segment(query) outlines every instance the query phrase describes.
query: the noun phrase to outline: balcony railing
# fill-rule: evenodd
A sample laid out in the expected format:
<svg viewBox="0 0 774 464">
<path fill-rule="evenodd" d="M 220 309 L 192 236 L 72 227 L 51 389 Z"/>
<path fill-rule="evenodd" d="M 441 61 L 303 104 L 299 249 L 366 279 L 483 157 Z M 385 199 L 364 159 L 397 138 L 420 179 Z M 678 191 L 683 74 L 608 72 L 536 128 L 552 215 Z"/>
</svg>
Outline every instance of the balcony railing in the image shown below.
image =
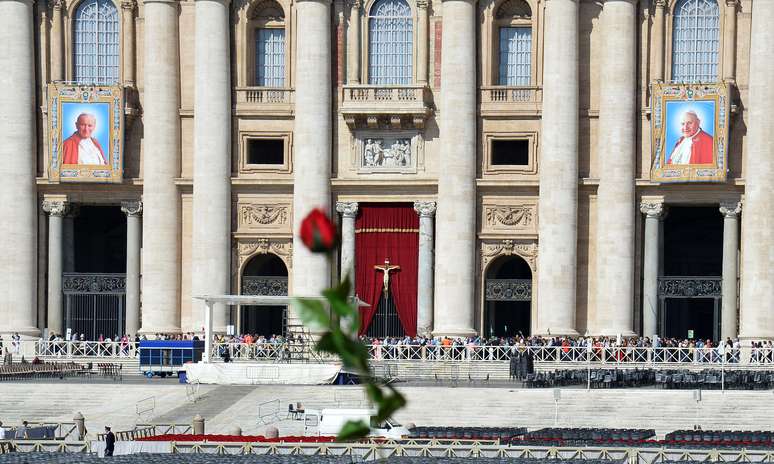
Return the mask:
<svg viewBox="0 0 774 464">
<path fill-rule="evenodd" d="M 425 85 L 387 86 L 359 85 L 345 85 L 343 90 L 341 111 L 345 119 L 350 126 L 358 124 L 366 124 L 370 126 L 387 123 L 397 127 L 401 124 L 410 124 L 422 126 L 432 109 L 430 89 Z"/>
<path fill-rule="evenodd" d="M 255 87 L 237 87 L 235 90 L 235 109 L 238 114 L 245 114 L 256 113 L 272 115 L 288 115 L 293 114 L 294 108 L 294 90 L 289 88 Z"/>
<path fill-rule="evenodd" d="M 486 86 L 480 88 L 480 99 L 482 116 L 510 115 L 521 114 L 527 115 L 531 114 L 538 115 L 542 106 L 542 87 L 532 86 Z"/>
</svg>

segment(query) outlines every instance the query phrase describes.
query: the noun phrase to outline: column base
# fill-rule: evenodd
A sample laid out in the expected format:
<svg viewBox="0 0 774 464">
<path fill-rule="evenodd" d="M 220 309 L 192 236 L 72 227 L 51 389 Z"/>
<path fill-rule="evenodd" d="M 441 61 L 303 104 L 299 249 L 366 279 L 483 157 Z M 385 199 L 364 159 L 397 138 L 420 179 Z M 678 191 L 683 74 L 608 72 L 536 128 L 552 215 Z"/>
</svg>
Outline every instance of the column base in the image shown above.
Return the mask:
<svg viewBox="0 0 774 464">
<path fill-rule="evenodd" d="M 17 328 L 0 329 L 0 334 L 3 334 L 4 343 L 9 343 L 11 338 L 7 338 L 6 335 L 11 336 L 15 333 L 19 334 L 22 340 L 29 339 L 39 339 L 42 333 L 40 329 L 36 327 L 15 327 Z"/>
<path fill-rule="evenodd" d="M 438 337 L 469 337 L 474 336 L 478 334 L 474 329 L 470 328 L 436 328 L 432 333 L 433 336 Z"/>
<path fill-rule="evenodd" d="M 142 335 L 153 335 L 157 333 L 162 334 L 178 334 L 182 333 L 181 327 L 171 327 L 151 328 L 141 327 L 137 332 L 137 334 Z"/>
<path fill-rule="evenodd" d="M 617 337 L 619 334 L 623 337 L 634 337 L 638 335 L 632 330 L 620 331 L 604 329 L 597 332 L 595 331 L 589 333 L 593 336 L 612 337 Z"/>
<path fill-rule="evenodd" d="M 574 329 L 570 328 L 551 328 L 549 329 L 538 329 L 533 335 L 541 336 L 545 337 L 564 336 L 578 336 L 580 335 L 578 331 Z"/>
</svg>

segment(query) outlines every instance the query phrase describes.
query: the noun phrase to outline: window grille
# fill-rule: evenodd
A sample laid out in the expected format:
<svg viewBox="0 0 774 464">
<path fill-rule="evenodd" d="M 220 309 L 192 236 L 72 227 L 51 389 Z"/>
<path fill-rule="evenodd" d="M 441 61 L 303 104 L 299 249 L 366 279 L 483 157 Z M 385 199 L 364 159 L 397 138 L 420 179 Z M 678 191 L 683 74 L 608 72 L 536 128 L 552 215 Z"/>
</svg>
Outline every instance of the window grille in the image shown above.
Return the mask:
<svg viewBox="0 0 774 464">
<path fill-rule="evenodd" d="M 74 79 L 78 84 L 92 85 L 112 85 L 119 82 L 119 61 L 120 57 L 119 38 L 119 23 L 117 7 L 109 0 L 84 0 L 78 7 L 75 14 L 74 29 Z"/>
<path fill-rule="evenodd" d="M 531 82 L 531 27 L 500 27 L 499 50 L 499 84 L 511 86 L 528 86 Z"/>
<path fill-rule="evenodd" d="M 673 21 L 672 78 L 673 82 L 714 82 L 718 80 L 719 40 L 719 8 L 716 0 L 680 0 L 675 7 Z"/>
<path fill-rule="evenodd" d="M 285 73 L 285 30 L 277 28 L 258 28 L 256 35 L 256 68 L 255 73 L 257 86 L 270 87 L 284 87 Z"/>
<path fill-rule="evenodd" d="M 370 10 L 369 23 L 369 84 L 376 85 L 405 85 L 412 83 L 413 55 L 413 24 L 411 8 L 405 0 L 378 0 Z"/>
</svg>

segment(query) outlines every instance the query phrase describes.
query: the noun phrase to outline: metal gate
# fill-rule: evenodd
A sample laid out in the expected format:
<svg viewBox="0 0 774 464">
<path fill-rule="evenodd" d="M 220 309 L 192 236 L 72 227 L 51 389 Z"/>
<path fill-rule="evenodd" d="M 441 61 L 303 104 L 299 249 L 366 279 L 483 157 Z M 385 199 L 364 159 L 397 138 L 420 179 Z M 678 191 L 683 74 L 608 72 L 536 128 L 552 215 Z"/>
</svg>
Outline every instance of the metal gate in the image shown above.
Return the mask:
<svg viewBox="0 0 774 464">
<path fill-rule="evenodd" d="M 276 276 L 242 276 L 241 295 L 280 296 L 288 296 L 288 277 Z M 244 318 L 243 308 L 251 312 L 262 311 L 266 311 L 267 307 L 257 306 L 239 305 L 239 331 L 243 333 L 247 322 Z M 281 323 L 281 335 L 287 335 L 287 306 L 282 306 Z M 234 316 L 231 314 L 231 324 L 234 324 Z"/>
<path fill-rule="evenodd" d="M 88 340 L 97 340 L 101 336 L 115 340 L 124 333 L 125 321 L 125 290 L 126 279 L 125 274 L 63 273 L 63 290 L 65 303 L 64 320 L 64 328 L 71 329 L 74 334 L 83 335 Z"/>
<path fill-rule="evenodd" d="M 666 299 L 679 298 L 691 299 L 696 298 L 713 299 L 713 340 L 718 340 L 720 332 L 720 312 L 722 293 L 722 277 L 698 277 L 694 276 L 688 277 L 678 277 L 662 276 L 658 278 L 659 316 L 659 326 L 658 334 L 666 334 Z"/>
</svg>

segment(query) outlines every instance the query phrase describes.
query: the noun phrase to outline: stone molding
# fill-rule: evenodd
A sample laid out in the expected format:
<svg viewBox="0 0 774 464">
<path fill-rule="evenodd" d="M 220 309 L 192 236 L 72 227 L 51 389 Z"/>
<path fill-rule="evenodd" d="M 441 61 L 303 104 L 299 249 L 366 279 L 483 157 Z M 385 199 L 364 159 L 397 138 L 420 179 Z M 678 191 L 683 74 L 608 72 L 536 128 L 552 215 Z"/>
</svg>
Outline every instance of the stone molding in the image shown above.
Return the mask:
<svg viewBox="0 0 774 464">
<path fill-rule="evenodd" d="M 731 218 L 735 218 L 741 213 L 742 209 L 742 203 L 739 201 L 721 201 L 719 209 L 720 213 L 724 215 L 724 217 Z"/>
<path fill-rule="evenodd" d="M 248 198 L 241 198 L 236 207 L 236 215 L 235 228 L 238 233 L 252 232 L 256 231 L 278 233 L 291 233 L 292 211 L 292 206 L 289 200 L 284 199 Z"/>
<path fill-rule="evenodd" d="M 70 210 L 70 206 L 69 202 L 65 201 L 49 200 L 44 200 L 42 203 L 42 209 L 50 216 L 54 216 L 63 217 L 68 214 Z"/>
<path fill-rule="evenodd" d="M 432 201 L 414 201 L 414 209 L 420 217 L 434 217 L 437 207 L 436 202 Z"/>
<path fill-rule="evenodd" d="M 134 200 L 129 201 L 121 201 L 121 211 L 125 213 L 128 217 L 141 216 L 142 214 L 143 205 L 142 201 Z"/>
<path fill-rule="evenodd" d="M 291 269 L 292 259 L 292 238 L 284 239 L 254 238 L 238 239 L 235 245 L 238 262 L 238 267 L 240 271 L 245 263 L 254 256 L 264 254 L 274 254 L 281 258 L 289 270 Z"/>
<path fill-rule="evenodd" d="M 336 202 L 336 211 L 342 214 L 343 217 L 354 218 L 357 216 L 358 210 L 358 202 Z"/>
<path fill-rule="evenodd" d="M 537 269 L 538 244 L 534 242 L 526 243 L 519 243 L 510 239 L 506 239 L 498 242 L 483 242 L 481 246 L 481 276 L 485 275 L 486 269 L 489 264 L 497 258 L 501 256 L 518 256 L 524 259 L 528 263 L 534 275 Z"/>
<path fill-rule="evenodd" d="M 505 200 L 501 198 L 484 198 L 482 202 L 481 213 L 482 234 L 506 234 L 510 236 L 517 235 L 537 235 L 538 226 L 538 204 L 537 199 L 527 198 L 512 200 Z"/>
<path fill-rule="evenodd" d="M 640 211 L 648 217 L 650 218 L 663 219 L 666 212 L 666 208 L 663 202 L 641 202 L 640 207 Z"/>
</svg>

